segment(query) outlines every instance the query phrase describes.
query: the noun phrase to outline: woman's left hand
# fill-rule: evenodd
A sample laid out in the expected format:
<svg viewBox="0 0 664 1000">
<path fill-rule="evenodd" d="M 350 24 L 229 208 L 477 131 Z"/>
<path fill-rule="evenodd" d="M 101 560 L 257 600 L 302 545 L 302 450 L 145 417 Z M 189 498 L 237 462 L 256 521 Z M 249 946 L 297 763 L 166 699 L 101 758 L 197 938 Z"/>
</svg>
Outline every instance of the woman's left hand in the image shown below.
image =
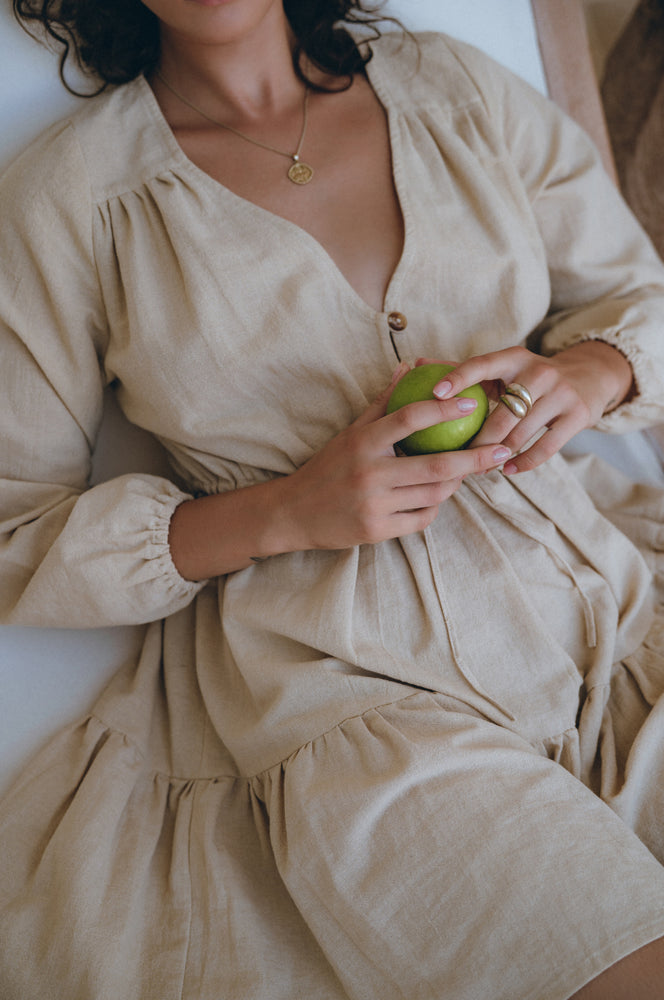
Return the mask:
<svg viewBox="0 0 664 1000">
<path fill-rule="evenodd" d="M 549 459 L 578 432 L 597 423 L 601 416 L 622 402 L 633 390 L 633 374 L 630 364 L 619 351 L 607 343 L 593 340 L 580 343 L 547 359 L 519 346 L 474 357 L 458 365 L 437 388 L 438 398 L 447 398 L 476 383 L 481 383 L 490 398 L 498 402 L 479 433 L 472 441 L 471 447 L 497 443 L 505 444 L 515 455 L 503 469 L 507 475 L 532 469 Z M 505 404 L 499 401 L 507 386 L 514 383 L 524 386 L 532 396 L 532 409 L 522 418 L 516 417 Z M 418 365 L 432 359 L 420 359 Z"/>
</svg>

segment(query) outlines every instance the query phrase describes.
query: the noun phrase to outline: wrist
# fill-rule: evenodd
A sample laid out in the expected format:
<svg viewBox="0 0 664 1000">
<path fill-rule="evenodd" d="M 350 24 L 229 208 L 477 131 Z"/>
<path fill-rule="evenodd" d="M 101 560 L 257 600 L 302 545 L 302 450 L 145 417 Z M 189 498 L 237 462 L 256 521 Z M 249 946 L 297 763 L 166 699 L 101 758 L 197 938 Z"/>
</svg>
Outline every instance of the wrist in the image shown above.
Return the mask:
<svg viewBox="0 0 664 1000">
<path fill-rule="evenodd" d="M 179 573 L 187 580 L 198 581 L 220 576 L 246 568 L 256 561 L 296 549 L 299 544 L 299 537 L 294 525 L 296 520 L 289 516 L 288 494 L 282 484 L 290 477 L 284 477 L 225 493 L 214 494 L 186 501 L 176 508 L 170 522 L 169 541 L 172 559 Z"/>
<path fill-rule="evenodd" d="M 255 520 L 258 526 L 254 538 L 254 544 L 251 554 L 251 561 L 258 562 L 273 556 L 304 549 L 308 547 L 303 536 L 303 524 L 297 513 L 293 500 L 297 495 L 291 488 L 292 475 L 286 475 L 250 488 L 252 495 L 246 497 L 256 509 Z"/>
<path fill-rule="evenodd" d="M 603 395 L 601 416 L 605 415 L 624 403 L 629 401 L 638 393 L 631 364 L 620 348 L 610 342 L 599 339 L 593 339 L 578 343 L 567 349 L 567 353 L 573 354 L 577 362 L 584 355 L 589 367 L 596 375 L 603 387 Z"/>
</svg>

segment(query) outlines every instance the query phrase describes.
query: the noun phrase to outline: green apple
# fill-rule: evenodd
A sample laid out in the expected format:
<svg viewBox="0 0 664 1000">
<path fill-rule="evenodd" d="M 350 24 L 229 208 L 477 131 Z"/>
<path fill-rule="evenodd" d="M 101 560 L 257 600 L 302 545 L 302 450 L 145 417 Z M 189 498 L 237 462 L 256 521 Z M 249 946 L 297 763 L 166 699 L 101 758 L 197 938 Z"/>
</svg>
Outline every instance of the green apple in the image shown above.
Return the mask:
<svg viewBox="0 0 664 1000">
<path fill-rule="evenodd" d="M 457 450 L 462 448 L 478 433 L 488 414 L 488 400 L 482 385 L 476 384 L 461 391 L 458 395 L 464 397 L 470 397 L 478 400 L 478 407 L 468 415 L 455 419 L 438 423 L 430 427 L 415 432 L 399 442 L 401 449 L 408 455 Z M 456 366 L 440 364 L 427 364 L 413 368 L 402 377 L 393 390 L 387 405 L 387 413 L 391 413 L 405 405 L 412 402 L 436 398 L 433 394 L 433 388 Z"/>
</svg>

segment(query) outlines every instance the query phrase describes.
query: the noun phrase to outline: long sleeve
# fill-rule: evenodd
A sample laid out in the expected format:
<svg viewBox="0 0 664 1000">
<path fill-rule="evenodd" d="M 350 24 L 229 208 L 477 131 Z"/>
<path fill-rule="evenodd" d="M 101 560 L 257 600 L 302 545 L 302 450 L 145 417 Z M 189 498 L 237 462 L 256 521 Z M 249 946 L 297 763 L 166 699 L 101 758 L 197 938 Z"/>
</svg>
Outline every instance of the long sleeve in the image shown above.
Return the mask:
<svg viewBox="0 0 664 1000">
<path fill-rule="evenodd" d="M 3 222 L 0 232 L 0 374 L 0 621 L 12 624 L 77 627 L 135 623 L 158 619 L 188 604 L 201 587 L 180 577 L 169 555 L 168 528 L 172 511 L 187 495 L 168 479 L 150 475 L 128 475 L 88 488 L 92 451 L 101 419 L 104 383 L 103 356 L 106 337 L 105 310 L 97 279 L 91 233 L 91 198 L 85 164 L 71 128 L 66 124 L 56 126 L 7 171 L 0 185 L 0 204 Z"/>
<path fill-rule="evenodd" d="M 551 289 L 549 316 L 531 337 L 531 347 L 550 355 L 584 340 L 601 339 L 620 349 L 632 364 L 637 392 L 631 401 L 617 408 L 597 425 L 597 429 L 621 432 L 664 421 L 664 265 L 603 167 L 599 156 L 587 135 L 552 102 L 473 49 L 454 42 L 454 50 L 480 92 L 495 126 L 496 143 L 501 143 L 526 190 L 546 253 Z"/>
</svg>

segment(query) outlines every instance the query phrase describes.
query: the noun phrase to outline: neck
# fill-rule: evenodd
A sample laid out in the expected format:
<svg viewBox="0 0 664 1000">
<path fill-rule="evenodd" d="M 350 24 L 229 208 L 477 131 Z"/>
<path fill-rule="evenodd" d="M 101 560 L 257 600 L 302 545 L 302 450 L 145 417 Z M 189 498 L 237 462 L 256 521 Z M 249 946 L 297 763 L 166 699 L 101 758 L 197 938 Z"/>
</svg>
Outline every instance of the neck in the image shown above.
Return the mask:
<svg viewBox="0 0 664 1000">
<path fill-rule="evenodd" d="M 302 86 L 293 66 L 294 38 L 285 16 L 279 17 L 277 7 L 274 14 L 266 17 L 252 32 L 237 40 L 233 39 L 216 44 L 193 41 L 162 26 L 160 71 L 164 77 L 195 103 L 201 103 L 212 113 L 226 121 L 259 119 L 267 114 L 279 113 L 301 100 Z"/>
</svg>

